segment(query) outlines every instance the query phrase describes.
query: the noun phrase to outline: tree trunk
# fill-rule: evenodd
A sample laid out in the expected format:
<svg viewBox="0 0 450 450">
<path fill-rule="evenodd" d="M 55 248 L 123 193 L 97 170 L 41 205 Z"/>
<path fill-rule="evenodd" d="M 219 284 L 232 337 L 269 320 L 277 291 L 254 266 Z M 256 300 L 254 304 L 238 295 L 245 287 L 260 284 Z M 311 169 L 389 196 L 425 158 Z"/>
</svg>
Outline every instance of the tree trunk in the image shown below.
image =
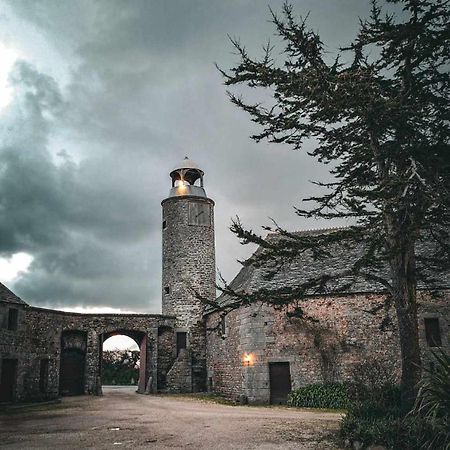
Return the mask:
<svg viewBox="0 0 450 450">
<path fill-rule="evenodd" d="M 399 331 L 402 365 L 401 382 L 401 386 L 402 403 L 409 404 L 414 402 L 417 392 L 417 386 L 421 376 L 421 365 L 420 350 L 418 338 L 417 315 L 407 308 L 396 306 Z"/>
<path fill-rule="evenodd" d="M 409 238 L 405 232 L 403 236 L 399 233 L 396 240 L 393 243 L 393 252 L 390 263 L 392 277 L 393 299 L 397 315 L 402 363 L 401 386 L 402 403 L 405 405 L 412 403 L 417 395 L 418 383 L 421 377 L 421 363 L 418 333 L 417 303 L 416 292 L 416 274 L 414 244 Z"/>
</svg>

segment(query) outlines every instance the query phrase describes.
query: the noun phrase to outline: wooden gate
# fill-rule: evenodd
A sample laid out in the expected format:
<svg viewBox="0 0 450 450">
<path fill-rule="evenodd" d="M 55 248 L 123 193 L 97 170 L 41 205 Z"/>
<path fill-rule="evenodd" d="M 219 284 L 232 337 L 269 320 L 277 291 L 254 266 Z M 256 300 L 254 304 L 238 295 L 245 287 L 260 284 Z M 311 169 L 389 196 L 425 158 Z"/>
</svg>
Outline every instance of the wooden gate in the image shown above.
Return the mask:
<svg viewBox="0 0 450 450">
<path fill-rule="evenodd" d="M 1 362 L 1 368 L 0 391 L 0 402 L 10 402 L 14 400 L 14 393 L 16 381 L 17 369 L 17 359 L 3 359 Z"/>
<path fill-rule="evenodd" d="M 60 373 L 60 391 L 61 395 L 80 395 L 84 393 L 84 382 L 85 360 L 85 353 L 78 349 L 64 349 L 61 356 Z"/>
<path fill-rule="evenodd" d="M 270 404 L 286 404 L 288 396 L 291 390 L 291 386 L 290 367 L 289 362 L 274 362 L 269 364 L 270 390 Z"/>
</svg>

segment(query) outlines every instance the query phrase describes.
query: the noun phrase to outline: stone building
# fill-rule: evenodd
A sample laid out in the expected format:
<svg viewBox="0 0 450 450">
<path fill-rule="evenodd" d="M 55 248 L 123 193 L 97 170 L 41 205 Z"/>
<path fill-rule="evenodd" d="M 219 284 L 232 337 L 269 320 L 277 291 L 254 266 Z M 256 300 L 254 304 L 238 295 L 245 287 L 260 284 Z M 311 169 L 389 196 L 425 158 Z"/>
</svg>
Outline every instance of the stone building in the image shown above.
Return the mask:
<svg viewBox="0 0 450 450">
<path fill-rule="evenodd" d="M 308 315 L 321 319 L 319 325 L 306 322 L 268 306 L 256 304 L 234 310 L 224 318 L 211 308 L 205 310 L 205 300 L 210 303 L 215 300 L 214 202 L 206 196 L 203 180 L 204 172 L 193 162 L 185 158 L 170 174 L 172 185 L 169 197 L 162 201 L 162 314 L 81 314 L 34 307 L 25 302 L 0 283 L 0 402 L 21 401 L 40 401 L 68 394 L 101 394 L 102 350 L 103 342 L 111 336 L 118 334 L 130 336 L 140 348 L 140 370 L 138 393 L 149 393 L 158 391 L 185 392 L 212 391 L 235 400 L 244 399 L 255 403 L 284 402 L 290 389 L 319 381 L 337 381 L 347 379 L 355 366 L 371 357 L 394 365 L 394 370 L 399 370 L 399 346 L 395 320 L 391 313 L 377 310 L 385 295 L 377 286 L 362 283 L 338 294 L 311 295 L 305 309 Z M 421 288 L 419 321 L 421 346 L 426 362 L 429 347 L 439 346 L 450 350 L 449 323 L 449 273 L 443 275 L 439 293 Z M 269 281 L 290 286 L 318 271 L 348 264 L 352 257 L 351 253 L 337 250 L 323 268 L 305 254 Z M 256 290 L 269 283 L 264 276 L 264 268 L 244 267 L 231 284 L 235 289 Z M 219 303 L 231 301 L 225 296 L 220 296 Z"/>
<path fill-rule="evenodd" d="M 147 390 L 157 391 L 157 378 L 162 376 L 162 372 L 175 362 L 173 332 L 176 318 L 166 315 L 136 314 L 82 314 L 39 308 L 28 305 L 0 283 L 0 321 L 3 325 L 0 331 L 0 353 L 1 357 L 0 380 L 0 401 L 36 401 L 52 399 L 60 395 L 93 394 L 101 394 L 101 358 L 103 341 L 116 334 L 127 335 L 135 341 L 140 349 L 140 374 L 138 392 L 143 393 Z"/>
<path fill-rule="evenodd" d="M 212 310 L 206 311 L 207 337 L 207 364 L 210 389 L 232 399 L 239 399 L 254 403 L 284 403 L 290 390 L 314 383 L 346 381 L 350 379 L 354 370 L 362 364 L 368 365 L 374 360 L 395 378 L 400 375 L 400 349 L 395 311 L 384 307 L 386 295 L 377 285 L 361 281 L 342 291 L 348 280 L 340 279 L 334 286 L 335 292 L 324 293 L 320 295 L 312 293 L 300 305 L 304 315 L 313 320 L 305 320 L 298 317 L 294 306 L 281 310 L 265 304 L 255 304 L 240 307 L 222 318 L 219 312 Z M 262 288 L 293 287 L 321 273 L 332 273 L 350 265 L 356 257 L 357 249 L 344 249 L 336 247 L 327 261 L 314 260 L 310 254 L 304 252 L 268 279 L 266 267 L 244 266 L 230 285 L 234 291 L 255 292 Z M 424 364 L 431 364 L 429 348 L 441 347 L 450 352 L 450 283 L 449 272 L 441 277 L 441 284 L 432 291 L 424 286 L 418 285 L 419 319 L 419 337 Z M 335 232 L 329 229 L 300 232 L 304 235 Z M 222 294 L 216 301 L 222 306 L 233 300 Z"/>
</svg>

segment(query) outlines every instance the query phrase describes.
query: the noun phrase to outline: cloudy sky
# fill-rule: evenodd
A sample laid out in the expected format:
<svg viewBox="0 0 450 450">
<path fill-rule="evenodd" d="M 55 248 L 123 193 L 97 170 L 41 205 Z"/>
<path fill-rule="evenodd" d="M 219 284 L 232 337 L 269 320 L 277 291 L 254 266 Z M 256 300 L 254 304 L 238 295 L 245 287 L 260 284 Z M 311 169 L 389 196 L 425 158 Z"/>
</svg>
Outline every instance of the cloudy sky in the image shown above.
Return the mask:
<svg viewBox="0 0 450 450">
<path fill-rule="evenodd" d="M 207 194 L 216 201 L 216 241 L 218 270 L 229 280 L 240 269 L 236 259 L 247 256 L 252 249 L 241 246 L 228 229 L 231 217 L 239 215 L 246 225 L 256 230 L 271 217 L 290 229 L 312 228 L 327 225 L 323 223 L 300 221 L 291 208 L 314 191 L 309 180 L 327 178 L 326 170 L 304 153 L 265 143 L 256 144 L 248 138 L 255 129 L 245 114 L 230 104 L 214 62 L 227 69 L 237 61 L 227 36 L 239 37 L 253 55 L 273 36 L 273 27 L 269 22 L 268 4 L 276 11 L 281 9 L 282 1 L 232 0 L 136 0 L 130 1 L 0 0 L 0 279 L 28 302 L 39 306 L 77 310 L 160 312 L 161 242 L 161 200 L 167 196 L 170 186 L 169 171 L 186 154 L 204 169 Z M 366 16 L 369 0 L 293 0 L 298 15 L 310 12 L 310 25 L 321 34 L 331 54 L 354 36 L 360 16 Z"/>
</svg>

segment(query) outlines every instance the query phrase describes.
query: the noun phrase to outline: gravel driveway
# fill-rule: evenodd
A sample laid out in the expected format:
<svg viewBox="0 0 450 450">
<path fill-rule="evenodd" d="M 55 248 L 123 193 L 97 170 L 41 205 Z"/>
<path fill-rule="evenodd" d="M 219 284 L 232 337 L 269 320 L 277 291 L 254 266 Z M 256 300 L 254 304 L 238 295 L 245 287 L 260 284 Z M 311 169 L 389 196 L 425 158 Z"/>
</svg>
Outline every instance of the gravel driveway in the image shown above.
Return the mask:
<svg viewBox="0 0 450 450">
<path fill-rule="evenodd" d="M 104 397 L 85 396 L 64 398 L 62 403 L 15 408 L 0 415 L 0 447 L 7 449 L 121 449 L 215 449 L 338 449 L 332 437 L 338 430 L 340 414 L 296 410 L 283 407 L 265 407 L 229 406 L 186 397 L 139 395 L 129 388 L 104 388 Z"/>
</svg>

